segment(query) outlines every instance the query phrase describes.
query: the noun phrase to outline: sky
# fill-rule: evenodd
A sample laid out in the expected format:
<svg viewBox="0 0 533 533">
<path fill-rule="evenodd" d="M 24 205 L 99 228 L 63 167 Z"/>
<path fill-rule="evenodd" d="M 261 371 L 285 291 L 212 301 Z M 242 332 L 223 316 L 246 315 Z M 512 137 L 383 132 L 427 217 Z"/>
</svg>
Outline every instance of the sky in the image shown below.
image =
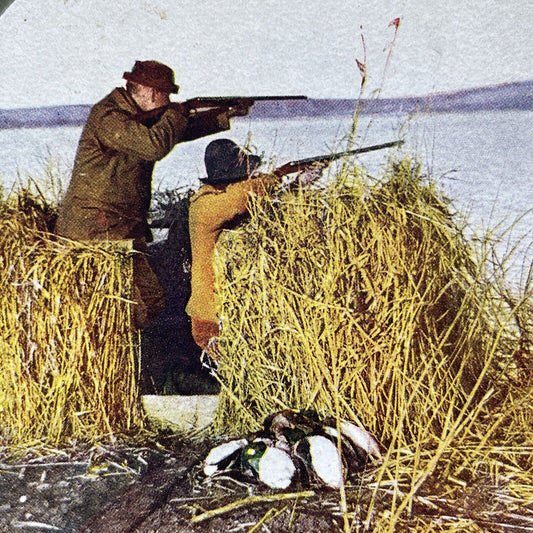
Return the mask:
<svg viewBox="0 0 533 533">
<path fill-rule="evenodd" d="M 533 48 L 533 0 L 516 0 L 506 3 L 488 0 L 381 0 L 377 2 L 348 0 L 15 0 L 0 17 L 0 47 L 3 57 L 0 67 L 0 109 L 96 103 L 114 87 L 123 85 L 122 73 L 130 70 L 136 59 L 155 59 L 166 63 L 175 70 L 177 83 L 182 87 L 178 100 L 197 96 L 303 94 L 313 98 L 356 98 L 360 95 L 361 75 L 355 59 L 366 65 L 367 81 L 362 95 L 370 98 L 377 90 L 382 97 L 414 96 L 533 79 L 531 52 Z M 399 17 L 398 33 L 390 22 Z"/>
</svg>

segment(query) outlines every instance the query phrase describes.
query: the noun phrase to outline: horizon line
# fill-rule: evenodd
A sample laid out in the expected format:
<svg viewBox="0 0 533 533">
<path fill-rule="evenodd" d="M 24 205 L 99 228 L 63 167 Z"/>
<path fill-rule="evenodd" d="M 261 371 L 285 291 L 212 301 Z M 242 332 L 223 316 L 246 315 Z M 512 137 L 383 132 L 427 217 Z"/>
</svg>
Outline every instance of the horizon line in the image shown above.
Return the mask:
<svg viewBox="0 0 533 533">
<path fill-rule="evenodd" d="M 448 91 L 439 91 L 418 95 L 389 96 L 376 98 L 372 96 L 360 98 L 358 97 L 334 96 L 328 97 L 308 97 L 306 101 L 313 100 L 335 100 L 356 101 L 360 100 L 365 101 L 378 101 L 405 100 L 422 99 L 434 97 L 445 97 L 486 90 L 499 89 L 506 87 L 521 85 L 533 84 L 533 78 L 525 80 L 519 81 L 504 82 L 486 85 L 464 88 Z M 96 102 L 92 103 L 57 104 L 37 105 L 32 105 L 21 107 L 8 108 L 0 107 L 0 111 L 10 111 L 15 112 L 18 110 L 30 110 L 60 108 L 73 107 L 92 107 Z M 253 98 L 254 95 L 242 95 L 243 98 Z M 201 95 L 197 95 L 190 99 L 205 97 Z M 218 95 L 216 96 L 226 97 L 226 95 Z M 376 88 L 374 94 L 379 90 Z"/>
</svg>

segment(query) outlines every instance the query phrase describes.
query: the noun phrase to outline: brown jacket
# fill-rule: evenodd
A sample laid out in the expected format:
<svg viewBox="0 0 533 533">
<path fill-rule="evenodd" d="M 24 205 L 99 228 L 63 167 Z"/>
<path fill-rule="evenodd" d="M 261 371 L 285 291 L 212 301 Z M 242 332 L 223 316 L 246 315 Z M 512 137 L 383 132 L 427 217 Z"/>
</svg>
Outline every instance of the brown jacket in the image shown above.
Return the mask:
<svg viewBox="0 0 533 533">
<path fill-rule="evenodd" d="M 196 194 L 191 197 L 189 215 L 189 228 L 191 243 L 192 258 L 191 279 L 191 296 L 186 309 L 187 313 L 192 317 L 202 320 L 217 322 L 218 301 L 215 292 L 214 253 L 216 243 L 222 230 L 230 227 L 232 223 L 247 211 L 251 194 L 263 195 L 279 181 L 276 177 L 269 175 L 260 175 L 254 178 L 220 187 L 209 185 L 202 186 Z"/>
<path fill-rule="evenodd" d="M 188 131 L 188 118 L 176 107 L 169 107 L 153 125 L 146 126 L 133 118 L 141 110 L 124 88 L 117 88 L 93 107 L 80 139 L 72 176 L 67 192 L 63 201 L 56 225 L 56 233 L 77 240 L 108 239 L 112 240 L 145 238 L 148 242 L 153 239 L 147 221 L 151 198 L 152 174 L 155 162 L 165 157 L 178 142 L 193 138 Z M 215 133 L 229 128 L 228 116 L 220 116 L 207 133 Z"/>
</svg>

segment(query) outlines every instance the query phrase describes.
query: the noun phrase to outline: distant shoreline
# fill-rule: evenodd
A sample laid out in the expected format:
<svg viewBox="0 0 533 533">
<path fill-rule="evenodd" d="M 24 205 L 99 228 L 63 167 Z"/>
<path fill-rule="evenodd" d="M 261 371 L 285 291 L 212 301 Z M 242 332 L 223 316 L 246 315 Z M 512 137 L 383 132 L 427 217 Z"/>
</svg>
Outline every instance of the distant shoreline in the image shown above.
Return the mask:
<svg viewBox="0 0 533 533">
<path fill-rule="evenodd" d="M 459 91 L 450 93 L 438 93 L 420 97 L 389 98 L 379 99 L 364 99 L 359 102 L 361 114 L 410 114 L 416 112 L 447 113 L 458 112 L 470 112 L 504 110 L 533 110 L 533 80 L 525 82 L 519 82 Z M 249 119 L 262 119 L 317 118 L 350 116 L 355 112 L 357 99 L 309 99 L 307 100 L 259 101 L 254 105 L 249 115 Z M 31 108 L 0 110 L 0 130 L 6 129 L 56 127 L 76 127 L 84 125 L 92 105 L 68 105 Z"/>
</svg>

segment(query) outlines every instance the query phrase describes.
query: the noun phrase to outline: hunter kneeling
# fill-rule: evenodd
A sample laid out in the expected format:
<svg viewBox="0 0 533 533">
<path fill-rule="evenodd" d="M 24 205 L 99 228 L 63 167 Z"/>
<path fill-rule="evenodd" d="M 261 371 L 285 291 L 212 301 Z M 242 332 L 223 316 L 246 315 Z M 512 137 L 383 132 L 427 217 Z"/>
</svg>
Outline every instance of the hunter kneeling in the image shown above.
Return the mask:
<svg viewBox="0 0 533 533">
<path fill-rule="evenodd" d="M 277 173 L 266 174 L 258 171 L 261 161 L 259 156 L 249 154 L 229 139 L 220 139 L 212 142 L 206 147 L 205 158 L 207 178 L 201 179 L 203 185 L 190 199 L 189 223 L 192 257 L 191 280 L 191 296 L 186 309 L 191 318 L 192 328 L 192 335 L 197 345 L 207 352 L 212 359 L 218 360 L 216 341 L 219 335 L 220 329 L 217 311 L 218 306 L 215 291 L 214 252 L 216 243 L 222 230 L 232 228 L 242 220 L 243 215 L 247 214 L 251 196 L 255 194 L 261 196 L 271 191 L 280 184 L 283 176 Z M 308 183 L 319 176 L 323 166 L 319 165 L 294 181 Z"/>
</svg>

